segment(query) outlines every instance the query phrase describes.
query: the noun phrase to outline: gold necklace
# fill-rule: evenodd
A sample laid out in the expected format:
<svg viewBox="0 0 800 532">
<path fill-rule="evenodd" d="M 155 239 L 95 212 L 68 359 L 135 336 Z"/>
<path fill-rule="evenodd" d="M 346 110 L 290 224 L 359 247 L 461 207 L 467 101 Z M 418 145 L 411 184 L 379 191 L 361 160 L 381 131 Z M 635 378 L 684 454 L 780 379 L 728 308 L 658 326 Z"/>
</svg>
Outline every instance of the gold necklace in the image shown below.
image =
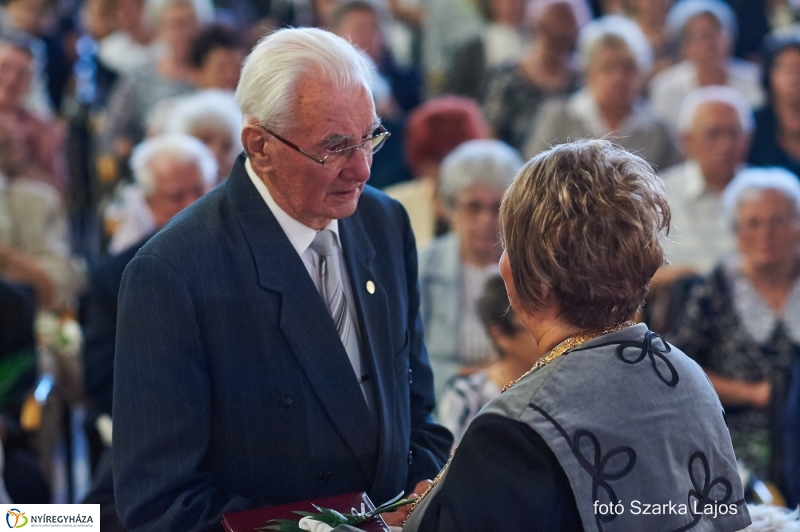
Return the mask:
<svg viewBox="0 0 800 532">
<path fill-rule="evenodd" d="M 636 324 L 630 321 L 626 321 L 600 330 L 593 330 L 580 332 L 573 335 L 569 336 L 546 353 L 533 365 L 531 369 L 517 379 L 509 383 L 503 388 L 503 392 L 507 391 L 521 380 L 572 349 L 594 338 L 634 325 Z"/>
<path fill-rule="evenodd" d="M 568 337 L 550 350 L 537 361 L 530 370 L 504 387 L 503 393 L 527 376 L 568 351 L 594 338 L 635 325 L 633 321 L 626 321 L 600 330 L 594 330 L 577 333 Z M 455 451 L 455 449 L 451 454 L 446 464 L 421 496 L 420 496 L 411 503 L 411 512 L 427 496 L 441 479 L 452 461 Z M 410 517 L 410 513 L 406 520 Z"/>
</svg>

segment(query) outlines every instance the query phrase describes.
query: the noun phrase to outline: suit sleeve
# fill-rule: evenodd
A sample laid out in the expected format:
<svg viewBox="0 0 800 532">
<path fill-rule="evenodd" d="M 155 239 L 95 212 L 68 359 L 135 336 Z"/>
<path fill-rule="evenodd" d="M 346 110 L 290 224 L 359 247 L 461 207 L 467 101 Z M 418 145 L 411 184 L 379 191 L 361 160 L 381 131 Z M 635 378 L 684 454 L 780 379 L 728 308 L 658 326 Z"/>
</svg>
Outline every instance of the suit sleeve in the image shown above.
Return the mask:
<svg viewBox="0 0 800 532">
<path fill-rule="evenodd" d="M 213 485 L 211 474 L 203 468 L 204 461 L 211 459 L 207 454 L 211 428 L 210 377 L 192 300 L 183 274 L 157 255 L 140 253 L 126 268 L 120 291 L 114 380 L 113 429 L 113 463 L 115 498 L 120 519 L 127 530 L 134 532 L 160 532 L 170 530 L 220 530 L 219 517 L 222 513 L 263 505 L 263 501 L 252 501 L 220 491 Z"/>
<path fill-rule="evenodd" d="M 410 436 L 409 469 L 406 491 L 410 492 L 420 480 L 434 478 L 445 464 L 453 442 L 452 434 L 445 428 L 435 423 L 432 418 L 432 412 L 435 406 L 433 376 L 423 338 L 423 327 L 420 312 L 420 299 L 416 245 L 407 214 L 403 210 L 404 222 L 404 248 L 409 298 L 408 313 L 408 323 L 412 324 L 410 332 L 410 351 L 409 355 L 411 431 Z"/>
</svg>

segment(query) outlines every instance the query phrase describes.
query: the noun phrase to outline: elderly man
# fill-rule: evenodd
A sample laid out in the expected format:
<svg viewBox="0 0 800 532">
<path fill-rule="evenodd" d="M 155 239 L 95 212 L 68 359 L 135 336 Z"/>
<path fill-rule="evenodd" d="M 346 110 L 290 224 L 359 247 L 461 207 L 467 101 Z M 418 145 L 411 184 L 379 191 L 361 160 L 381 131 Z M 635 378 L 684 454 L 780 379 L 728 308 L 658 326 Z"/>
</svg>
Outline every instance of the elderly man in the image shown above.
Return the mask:
<svg viewBox="0 0 800 532">
<path fill-rule="evenodd" d="M 202 142 L 183 133 L 175 133 L 168 135 L 163 135 L 142 143 L 133 151 L 130 166 L 136 183 L 123 191 L 121 205 L 116 206 L 114 217 L 119 224 L 109 243 L 109 250 L 113 255 L 127 250 L 165 225 L 172 217 L 202 196 L 216 184 L 218 163 L 213 154 Z"/>
<path fill-rule="evenodd" d="M 385 140 L 368 88 L 369 69 L 360 54 L 344 40 L 320 29 L 283 29 L 264 38 L 246 60 L 236 95 L 246 121 L 242 131 L 244 150 L 227 181 L 174 219 L 142 248 L 125 271 L 120 294 L 114 393 L 114 462 L 116 498 L 122 523 L 131 531 L 218 530 L 222 513 L 362 490 L 379 503 L 403 491 L 416 491 L 442 468 L 453 438 L 448 431 L 432 422 L 432 376 L 422 340 L 415 245 L 408 218 L 399 203 L 366 186 L 373 154 Z M 396 524 L 402 515 L 389 517 Z"/>
<path fill-rule="evenodd" d="M 697 89 L 688 95 L 680 111 L 678 123 L 688 160 L 669 169 L 662 176 L 668 188 L 670 206 L 672 213 L 670 240 L 666 247 L 671 266 L 660 269 L 653 281 L 666 282 L 688 274 L 707 274 L 722 257 L 736 249 L 729 222 L 725 218 L 721 203 L 721 193 L 745 160 L 753 127 L 752 111 L 746 99 L 734 89 L 724 86 L 713 86 Z"/>
</svg>

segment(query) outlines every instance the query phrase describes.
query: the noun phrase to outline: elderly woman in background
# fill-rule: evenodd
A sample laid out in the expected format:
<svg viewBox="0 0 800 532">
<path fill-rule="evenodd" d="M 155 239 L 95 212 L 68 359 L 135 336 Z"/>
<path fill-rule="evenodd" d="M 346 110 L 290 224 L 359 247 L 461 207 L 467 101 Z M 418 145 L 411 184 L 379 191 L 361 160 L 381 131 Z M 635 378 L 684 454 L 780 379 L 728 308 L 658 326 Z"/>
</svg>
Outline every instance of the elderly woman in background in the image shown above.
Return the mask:
<svg viewBox="0 0 800 532">
<path fill-rule="evenodd" d="M 780 415 L 784 407 L 790 366 L 800 355 L 800 198 L 800 184 L 796 176 L 777 168 L 751 169 L 740 171 L 724 192 L 723 203 L 733 223 L 739 254 L 733 258 L 720 264 L 693 293 L 682 321 L 677 326 L 672 340 L 705 369 L 725 408 L 733 445 L 741 465 L 763 480 L 771 480 L 784 489 Z"/>
<path fill-rule="evenodd" d="M 433 372 L 435 396 L 440 397 L 447 382 L 458 373 L 468 374 L 492 362 L 495 356 L 494 348 L 481 323 L 477 305 L 487 280 L 498 272 L 497 264 L 501 251 L 498 241 L 500 201 L 504 192 L 523 163 L 516 151 L 502 142 L 493 140 L 477 140 L 463 143 L 442 162 L 441 179 L 442 200 L 451 214 L 452 232 L 436 239 L 420 253 L 419 274 L 421 289 L 421 311 L 427 347 Z"/>
<path fill-rule="evenodd" d="M 448 466 L 412 512 L 403 530 L 407 532 L 520 530 L 575 531 L 689 530 L 740 530 L 750 522 L 719 399 L 700 368 L 677 349 L 632 320 L 647 291 L 651 276 L 665 260 L 661 242 L 670 223 L 665 188 L 644 160 L 603 140 L 587 140 L 555 147 L 528 162 L 502 200 L 501 217 L 505 250 L 499 264 L 514 312 L 545 353 L 529 372 L 485 407 L 472 422 Z M 671 501 L 685 506 L 683 512 L 651 514 L 633 511 L 636 501 Z M 726 515 L 711 512 L 724 505 Z"/>
<path fill-rule="evenodd" d="M 586 76 L 586 87 L 567 99 L 560 99 L 546 102 L 541 109 L 525 148 L 526 155 L 530 157 L 545 150 L 552 145 L 579 138 L 613 137 L 623 147 L 640 155 L 652 165 L 664 169 L 676 162 L 676 146 L 667 125 L 653 113 L 640 95 L 642 83 L 652 65 L 652 56 L 649 44 L 637 25 L 625 17 L 610 15 L 589 23 L 581 31 L 579 41 L 581 60 Z"/>
<path fill-rule="evenodd" d="M 768 51 L 766 60 L 764 81 L 769 94 L 769 102 L 755 113 L 756 125 L 748 162 L 757 166 L 780 166 L 796 174 L 800 174 L 800 37 L 795 33 L 769 39 L 766 47 Z"/>
<path fill-rule="evenodd" d="M 664 70 L 651 81 L 650 96 L 655 111 L 672 126 L 676 126 L 676 114 L 684 98 L 693 90 L 699 87 L 713 85 L 727 85 L 737 90 L 745 96 L 752 107 L 756 108 L 764 102 L 764 94 L 760 84 L 760 73 L 757 65 L 731 57 L 732 44 L 736 33 L 736 21 L 734 13 L 728 5 L 720 0 L 684 0 L 676 3 L 670 12 L 667 22 L 668 30 L 673 39 L 680 40 L 682 53 L 685 59 L 676 65 Z"/>
<path fill-rule="evenodd" d="M 534 40 L 525 49 L 520 59 L 511 64 L 487 71 L 485 85 L 483 111 L 495 137 L 521 150 L 540 105 L 550 96 L 567 94 L 578 88 L 578 81 L 573 58 L 579 28 L 588 22 L 590 14 L 584 0 L 541 0 L 532 4 L 530 16 Z"/>
<path fill-rule="evenodd" d="M 210 0 L 146 0 L 145 11 L 147 19 L 156 29 L 156 40 L 160 47 L 158 59 L 144 66 L 121 79 L 110 96 L 106 120 L 107 128 L 103 133 L 101 141 L 101 151 L 119 160 L 126 160 L 130 155 L 133 146 L 144 137 L 148 115 L 156 104 L 162 100 L 191 92 L 194 88 L 195 71 L 190 62 L 191 46 L 201 27 L 213 19 L 214 12 Z"/>
<path fill-rule="evenodd" d="M 498 356 L 498 360 L 489 366 L 469 375 L 457 375 L 448 382 L 444 391 L 437 404 L 439 422 L 454 434 L 454 448 L 458 445 L 470 422 L 489 401 L 499 395 L 505 386 L 519 378 L 533 366 L 540 356 L 536 343 L 510 308 L 505 283 L 498 274 L 488 280 L 478 304 L 478 313 Z"/>
<path fill-rule="evenodd" d="M 403 205 L 408 212 L 418 249 L 423 248 L 436 236 L 446 233 L 449 225 L 448 214 L 441 200 L 439 190 L 439 175 L 441 162 L 450 152 L 465 141 L 488 138 L 488 127 L 484 121 L 477 103 L 472 99 L 455 96 L 445 96 L 431 100 L 420 106 L 409 115 L 405 131 L 405 155 L 407 163 L 414 176 L 414 180 L 387 187 L 384 191 Z"/>
<path fill-rule="evenodd" d="M 165 133 L 182 133 L 197 138 L 211 150 L 217 162 L 217 184 L 227 178 L 236 157 L 242 150 L 240 135 L 242 119 L 240 110 L 232 93 L 215 90 L 207 90 L 180 99 L 171 110 L 165 126 Z"/>
</svg>

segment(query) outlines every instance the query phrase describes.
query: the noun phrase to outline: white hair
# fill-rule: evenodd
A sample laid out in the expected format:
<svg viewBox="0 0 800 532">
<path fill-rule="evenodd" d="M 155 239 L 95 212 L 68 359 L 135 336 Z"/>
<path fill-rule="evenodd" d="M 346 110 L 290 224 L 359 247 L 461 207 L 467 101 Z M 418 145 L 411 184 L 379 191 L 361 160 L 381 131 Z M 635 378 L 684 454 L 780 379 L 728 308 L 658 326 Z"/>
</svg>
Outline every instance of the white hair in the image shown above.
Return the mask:
<svg viewBox="0 0 800 532">
<path fill-rule="evenodd" d="M 748 504 L 747 506 L 752 521 L 751 525 L 744 529 L 744 532 L 800 532 L 800 508 L 796 509 L 792 511 L 786 508 L 762 504 Z"/>
<path fill-rule="evenodd" d="M 347 90 L 362 87 L 369 91 L 373 70 L 360 52 L 346 40 L 327 31 L 315 28 L 289 28 L 275 31 L 260 40 L 245 60 L 237 90 L 236 95 L 245 123 L 261 122 L 279 131 L 286 128 L 293 118 L 293 108 L 296 85 L 303 76 L 313 75 L 315 79 L 327 80 L 338 90 Z"/>
<path fill-rule="evenodd" d="M 746 98 L 739 91 L 727 86 L 716 85 L 698 88 L 689 93 L 682 102 L 679 112 L 677 126 L 679 132 L 684 133 L 691 131 L 696 111 L 702 105 L 708 103 L 719 103 L 726 104 L 737 112 L 742 130 L 750 134 L 754 128 L 754 119 L 752 107 Z"/>
<path fill-rule="evenodd" d="M 135 147 L 130 158 L 130 166 L 136 182 L 146 197 L 150 196 L 155 188 L 154 176 L 149 164 L 153 159 L 160 156 L 165 156 L 177 161 L 195 163 L 200 169 L 205 188 L 209 190 L 213 187 L 217 180 L 218 165 L 212 152 L 201 142 L 195 138 L 184 134 L 172 133 L 149 138 Z"/>
<path fill-rule="evenodd" d="M 666 23 L 667 31 L 671 38 L 677 41 L 681 39 L 684 30 L 687 23 L 697 16 L 707 14 L 713 16 L 732 40 L 736 38 L 738 29 L 735 15 L 733 11 L 726 3 L 719 0 L 683 0 L 676 3 L 669 12 Z"/>
<path fill-rule="evenodd" d="M 144 8 L 145 18 L 148 24 L 153 28 L 157 27 L 161 19 L 164 10 L 169 7 L 183 5 L 189 5 L 193 7 L 195 14 L 200 25 L 204 25 L 212 23 L 215 17 L 215 11 L 211 0 L 146 0 Z"/>
<path fill-rule="evenodd" d="M 590 22 L 580 30 L 578 49 L 579 49 L 582 69 L 587 70 L 598 45 L 609 38 L 617 38 L 625 44 L 635 61 L 640 75 L 647 74 L 652 69 L 653 55 L 649 42 L 637 23 L 627 17 L 618 15 L 606 15 Z"/>
<path fill-rule="evenodd" d="M 440 177 L 442 198 L 446 206 L 452 210 L 455 206 L 459 195 L 467 189 L 475 185 L 481 185 L 504 192 L 511 184 L 524 163 L 517 151 L 506 143 L 498 140 L 487 140 L 482 139 L 468 141 L 461 144 L 445 157 L 441 165 Z"/>
<path fill-rule="evenodd" d="M 237 153 L 242 150 L 241 139 L 241 113 L 232 92 L 214 89 L 201 91 L 178 99 L 169 111 L 164 129 L 164 133 L 181 133 L 194 136 L 195 132 L 198 128 L 207 128 L 229 135 L 233 142 L 233 148 Z"/>
<path fill-rule="evenodd" d="M 782 194 L 791 202 L 795 213 L 800 213 L 800 181 L 797 176 L 785 169 L 778 167 L 750 167 L 739 171 L 723 191 L 722 202 L 725 213 L 729 222 L 734 223 L 736 219 L 738 209 L 740 204 L 767 190 L 773 190 Z"/>
</svg>

